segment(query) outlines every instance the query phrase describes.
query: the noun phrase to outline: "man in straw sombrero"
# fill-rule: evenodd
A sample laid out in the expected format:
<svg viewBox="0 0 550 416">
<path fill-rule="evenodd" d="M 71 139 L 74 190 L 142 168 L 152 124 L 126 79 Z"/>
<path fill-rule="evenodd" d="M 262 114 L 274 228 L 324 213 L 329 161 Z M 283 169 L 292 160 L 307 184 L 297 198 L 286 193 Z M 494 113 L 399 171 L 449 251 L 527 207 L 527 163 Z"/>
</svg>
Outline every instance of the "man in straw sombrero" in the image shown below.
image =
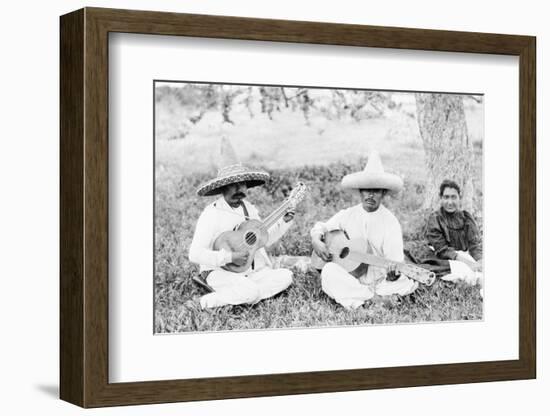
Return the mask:
<svg viewBox="0 0 550 416">
<path fill-rule="evenodd" d="M 397 262 L 403 262 L 404 258 L 401 226 L 396 218 L 382 203 L 387 193 L 401 191 L 403 184 L 402 179 L 396 175 L 385 172 L 378 152 L 371 152 L 365 170 L 347 175 L 343 178 L 341 183 L 343 188 L 356 192 L 361 199 L 359 204 L 340 211 L 327 221 L 316 223 L 310 232 L 315 253 L 326 262 L 321 271 L 322 290 L 337 302 L 347 308 L 357 308 L 376 295 L 385 296 L 394 294 L 405 295 L 412 293 L 419 285 L 398 272 L 393 264 L 386 269 L 370 265 L 363 268 L 363 273 L 357 279 L 338 264 L 330 262 L 331 256 L 324 241 L 325 233 L 334 230 L 344 230 L 351 239 L 363 239 L 372 254 Z"/>
<path fill-rule="evenodd" d="M 247 251 L 235 252 L 213 249 L 213 243 L 221 233 L 235 229 L 238 225 L 247 219 L 260 219 L 257 208 L 246 199 L 248 189 L 264 184 L 269 177 L 268 173 L 247 168 L 240 163 L 228 139 L 222 137 L 221 148 L 221 163 L 217 176 L 200 186 L 196 192 L 201 196 L 218 196 L 216 200 L 207 205 L 198 219 L 189 252 L 189 260 L 200 265 L 201 276 L 214 291 L 201 297 L 200 304 L 202 308 L 218 307 L 226 305 L 253 304 L 263 299 L 271 297 L 284 290 L 292 283 L 292 271 L 281 268 L 275 270 L 264 248 L 257 251 L 249 270 L 242 273 L 235 273 L 221 268 L 228 263 L 245 263 L 248 259 Z M 266 246 L 273 244 L 288 230 L 293 221 L 294 211 L 289 211 L 268 230 L 269 238 Z"/>
</svg>

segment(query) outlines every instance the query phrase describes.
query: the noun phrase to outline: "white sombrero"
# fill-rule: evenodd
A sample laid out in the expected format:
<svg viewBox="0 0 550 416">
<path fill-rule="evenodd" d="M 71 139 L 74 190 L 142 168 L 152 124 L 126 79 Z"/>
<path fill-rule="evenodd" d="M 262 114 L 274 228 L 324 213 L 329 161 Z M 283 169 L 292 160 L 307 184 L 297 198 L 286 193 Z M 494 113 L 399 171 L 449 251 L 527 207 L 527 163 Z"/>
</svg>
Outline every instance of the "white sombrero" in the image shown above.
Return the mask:
<svg viewBox="0 0 550 416">
<path fill-rule="evenodd" d="M 378 152 L 374 151 L 369 155 L 367 163 L 363 171 L 345 175 L 341 183 L 342 187 L 349 189 L 385 189 L 396 192 L 402 189 L 403 185 L 403 180 L 397 175 L 385 172 Z"/>
<path fill-rule="evenodd" d="M 212 179 L 200 186 L 197 190 L 197 194 L 201 196 L 210 196 L 219 194 L 224 186 L 235 183 L 242 182 L 246 182 L 248 188 L 254 187 L 264 184 L 270 176 L 267 172 L 249 169 L 240 163 L 230 142 L 224 137 L 221 142 L 221 161 L 219 170 L 216 178 Z"/>
</svg>

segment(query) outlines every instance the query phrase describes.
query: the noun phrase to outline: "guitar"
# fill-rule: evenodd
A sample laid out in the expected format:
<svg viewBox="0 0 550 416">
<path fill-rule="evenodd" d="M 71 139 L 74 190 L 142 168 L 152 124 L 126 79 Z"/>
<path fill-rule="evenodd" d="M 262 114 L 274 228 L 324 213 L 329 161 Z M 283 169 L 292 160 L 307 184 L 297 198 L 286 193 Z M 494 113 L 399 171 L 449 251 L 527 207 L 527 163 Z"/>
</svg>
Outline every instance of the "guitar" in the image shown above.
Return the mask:
<svg viewBox="0 0 550 416">
<path fill-rule="evenodd" d="M 298 203 L 305 197 L 307 190 L 306 185 L 302 183 L 298 183 L 284 202 L 266 218 L 262 221 L 255 219 L 249 219 L 243 222 L 233 231 L 226 231 L 219 235 L 214 242 L 213 249 L 218 250 L 224 249 L 232 252 L 241 251 L 245 251 L 249 253 L 246 263 L 241 264 L 231 263 L 227 264 L 221 267 L 228 271 L 239 273 L 248 270 L 253 262 L 256 251 L 264 247 L 268 240 L 268 230 L 273 225 L 284 215 L 290 210 L 294 210 Z"/>
<path fill-rule="evenodd" d="M 429 286 L 433 284 L 436 278 L 435 273 L 415 265 L 399 262 L 392 261 L 372 254 L 367 253 L 367 242 L 361 239 L 350 239 L 344 231 L 340 230 L 334 230 L 326 233 L 324 241 L 332 257 L 331 261 L 339 265 L 355 277 L 359 277 L 367 271 L 367 265 L 371 265 L 381 267 L 387 267 L 391 264 L 395 264 L 397 270 L 410 279 L 414 280 Z M 311 263 L 314 268 L 321 269 L 325 263 L 314 251 L 312 255 Z"/>
</svg>

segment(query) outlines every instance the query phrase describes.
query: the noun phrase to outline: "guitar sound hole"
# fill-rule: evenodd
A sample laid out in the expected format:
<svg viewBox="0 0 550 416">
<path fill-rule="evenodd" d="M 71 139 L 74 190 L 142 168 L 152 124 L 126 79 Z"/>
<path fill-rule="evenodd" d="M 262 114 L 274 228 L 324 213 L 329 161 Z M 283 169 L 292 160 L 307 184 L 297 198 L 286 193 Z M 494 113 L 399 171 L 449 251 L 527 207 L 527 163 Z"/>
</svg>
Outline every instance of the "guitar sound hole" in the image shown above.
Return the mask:
<svg viewBox="0 0 550 416">
<path fill-rule="evenodd" d="M 248 232 L 247 234 L 246 232 L 245 239 L 246 243 L 251 246 L 255 244 L 257 240 L 257 239 L 256 235 L 252 232 Z"/>
<path fill-rule="evenodd" d="M 343 259 L 348 256 L 350 251 L 349 248 L 345 247 L 340 253 L 340 258 Z"/>
</svg>

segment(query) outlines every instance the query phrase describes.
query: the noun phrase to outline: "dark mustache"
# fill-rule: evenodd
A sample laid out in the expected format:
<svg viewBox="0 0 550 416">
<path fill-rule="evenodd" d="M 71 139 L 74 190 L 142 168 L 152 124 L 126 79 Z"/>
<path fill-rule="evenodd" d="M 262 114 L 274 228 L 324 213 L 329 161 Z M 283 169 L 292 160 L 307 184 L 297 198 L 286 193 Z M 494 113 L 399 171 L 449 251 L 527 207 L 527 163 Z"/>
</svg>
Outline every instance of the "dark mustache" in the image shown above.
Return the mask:
<svg viewBox="0 0 550 416">
<path fill-rule="evenodd" d="M 240 192 L 236 193 L 233 196 L 233 198 L 243 198 L 247 196 L 244 193 Z"/>
</svg>

